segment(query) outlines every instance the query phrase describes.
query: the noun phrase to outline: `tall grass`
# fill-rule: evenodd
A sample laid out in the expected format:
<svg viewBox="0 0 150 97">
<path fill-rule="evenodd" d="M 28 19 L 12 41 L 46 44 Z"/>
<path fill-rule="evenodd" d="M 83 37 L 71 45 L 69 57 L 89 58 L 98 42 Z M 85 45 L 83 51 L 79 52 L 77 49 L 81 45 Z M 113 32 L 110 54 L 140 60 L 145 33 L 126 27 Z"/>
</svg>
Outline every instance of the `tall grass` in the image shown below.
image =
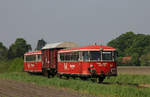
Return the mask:
<svg viewBox="0 0 150 97">
<path fill-rule="evenodd" d="M 100 84 L 94 83 L 90 81 L 75 80 L 71 79 L 67 80 L 63 79 L 60 79 L 56 77 L 48 79 L 48 78 L 41 76 L 30 75 L 26 73 L 3 73 L 5 74 L 0 74 L 0 78 L 15 80 L 26 82 L 29 82 L 34 83 L 38 85 L 52 86 L 60 88 L 67 88 L 85 93 L 91 94 L 96 96 L 105 97 L 150 97 L 149 95 L 150 93 L 150 88 L 138 88 L 134 86 L 125 85 L 111 84 Z M 135 82 L 128 79 L 120 79 L 123 78 L 123 75 L 119 75 L 119 78 L 116 78 L 116 80 L 126 80 L 128 82 Z M 115 79 L 111 79 L 109 80 L 107 79 L 106 81 L 112 82 Z M 129 76 L 131 76 L 131 77 L 128 77 L 132 79 L 131 75 L 125 75 L 126 77 Z M 146 76 L 144 77 L 148 77 L 150 76 Z M 141 77 L 138 78 L 141 79 Z M 138 79 L 137 77 L 136 79 Z"/>
<path fill-rule="evenodd" d="M 150 84 L 150 75 L 131 75 L 123 74 L 119 75 L 116 77 L 112 77 L 109 79 L 105 79 L 103 84 L 100 84 L 94 83 L 90 81 L 75 80 L 69 79 L 70 80 L 60 79 L 56 77 L 48 79 L 48 78 L 42 76 L 30 75 L 26 73 L 21 72 L 23 69 L 23 59 L 19 58 L 17 58 L 12 60 L 6 61 L 1 61 L 0 64 L 0 72 L 9 72 L 7 73 L 2 73 L 0 74 L 0 78 L 14 80 L 26 82 L 34 83 L 38 85 L 51 86 L 49 87 L 65 88 L 70 89 L 78 91 L 96 96 L 105 97 L 150 97 L 149 95 L 150 93 L 150 88 L 137 88 L 135 84 Z"/>
<path fill-rule="evenodd" d="M 22 58 L 17 58 L 10 60 L 0 61 L 0 73 L 9 72 L 19 72 L 23 71 L 24 65 L 23 66 L 24 62 Z"/>
<path fill-rule="evenodd" d="M 11 72 L 19 72 L 23 71 L 24 67 L 24 60 L 21 58 L 16 58 L 14 59 L 9 61 L 9 66 L 8 71 Z"/>
<path fill-rule="evenodd" d="M 128 83 L 131 84 L 129 83 L 134 84 L 139 84 L 140 83 L 145 84 L 149 83 L 150 85 L 150 75 L 132 75 L 124 74 L 120 74 L 116 77 L 112 77 L 109 79 L 105 79 L 104 81 L 116 83 L 120 82 L 118 83 Z"/>
<path fill-rule="evenodd" d="M 0 61 L 0 73 L 7 72 L 9 67 L 8 61 Z"/>
</svg>

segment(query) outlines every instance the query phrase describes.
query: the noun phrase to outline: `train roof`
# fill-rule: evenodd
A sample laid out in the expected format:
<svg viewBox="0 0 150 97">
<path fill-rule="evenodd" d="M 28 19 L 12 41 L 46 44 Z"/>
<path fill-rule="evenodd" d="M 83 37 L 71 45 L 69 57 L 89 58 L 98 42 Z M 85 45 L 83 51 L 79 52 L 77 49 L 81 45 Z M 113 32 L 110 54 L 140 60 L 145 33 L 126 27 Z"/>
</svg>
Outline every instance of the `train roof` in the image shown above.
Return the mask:
<svg viewBox="0 0 150 97">
<path fill-rule="evenodd" d="M 25 56 L 29 55 L 33 55 L 42 54 L 41 50 L 39 51 L 34 51 L 28 52 L 24 54 Z"/>
<path fill-rule="evenodd" d="M 79 45 L 73 42 L 60 42 L 56 43 L 46 44 L 42 49 L 42 50 L 47 49 L 61 48 L 74 48 L 79 47 Z"/>
<path fill-rule="evenodd" d="M 85 51 L 101 51 L 99 50 L 108 51 L 115 51 L 116 49 L 112 47 L 108 46 L 100 45 L 90 45 L 88 46 L 81 47 L 79 48 L 67 49 L 63 49 L 58 52 L 58 53 L 71 52 Z"/>
</svg>

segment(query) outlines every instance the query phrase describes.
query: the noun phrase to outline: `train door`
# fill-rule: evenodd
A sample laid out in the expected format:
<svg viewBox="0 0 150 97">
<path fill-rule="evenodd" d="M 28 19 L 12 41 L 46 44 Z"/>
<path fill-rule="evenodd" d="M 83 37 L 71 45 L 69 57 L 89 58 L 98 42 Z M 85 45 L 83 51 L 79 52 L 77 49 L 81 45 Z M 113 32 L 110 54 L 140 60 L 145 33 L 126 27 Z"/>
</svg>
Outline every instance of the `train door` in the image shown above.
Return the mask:
<svg viewBox="0 0 150 97">
<path fill-rule="evenodd" d="M 89 52 L 87 51 L 85 51 L 81 53 L 82 55 L 82 64 L 81 62 L 82 66 L 81 69 L 82 67 L 81 71 L 82 75 L 87 75 L 89 71 L 88 72 L 88 68 L 90 64 L 89 60 L 90 60 Z"/>
</svg>

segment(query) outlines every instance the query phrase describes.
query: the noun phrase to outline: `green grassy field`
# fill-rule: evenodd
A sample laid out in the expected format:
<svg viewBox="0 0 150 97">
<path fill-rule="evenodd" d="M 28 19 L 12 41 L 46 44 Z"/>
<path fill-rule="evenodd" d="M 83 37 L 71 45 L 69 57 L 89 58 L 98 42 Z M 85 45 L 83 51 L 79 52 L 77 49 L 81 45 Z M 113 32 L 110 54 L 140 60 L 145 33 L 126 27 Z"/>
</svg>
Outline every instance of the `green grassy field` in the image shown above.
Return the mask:
<svg viewBox="0 0 150 97">
<path fill-rule="evenodd" d="M 150 97 L 150 88 L 148 87 L 138 87 L 139 84 L 150 84 L 150 75 L 119 75 L 119 76 L 108 79 L 105 79 L 103 84 L 100 84 L 94 83 L 91 81 L 86 81 L 69 79 L 69 80 L 64 79 L 60 79 L 56 77 L 52 78 L 47 78 L 42 76 L 32 75 L 26 73 L 18 72 L 13 72 L 11 73 L 4 73 L 0 74 L 0 78 L 12 80 L 14 80 L 26 82 L 33 83 L 38 85 L 54 87 L 71 89 L 74 90 L 84 93 L 90 94 L 95 96 L 106 97 Z"/>
<path fill-rule="evenodd" d="M 52 78 L 49 78 L 49 79 L 45 77 L 37 75 L 31 75 L 22 71 L 23 67 L 23 59 L 17 58 L 16 59 L 8 61 L 1 61 L 0 64 L 0 78 L 3 79 L 15 80 L 25 82 L 33 83 L 39 85 L 53 87 L 69 89 L 89 94 L 100 97 L 150 97 L 150 75 L 138 75 L 124 74 L 120 74 L 116 77 L 112 77 L 109 79 L 105 79 L 103 84 L 98 84 L 91 81 L 86 81 L 69 79 L 69 80 L 64 79 L 60 79 L 56 77 Z"/>
</svg>

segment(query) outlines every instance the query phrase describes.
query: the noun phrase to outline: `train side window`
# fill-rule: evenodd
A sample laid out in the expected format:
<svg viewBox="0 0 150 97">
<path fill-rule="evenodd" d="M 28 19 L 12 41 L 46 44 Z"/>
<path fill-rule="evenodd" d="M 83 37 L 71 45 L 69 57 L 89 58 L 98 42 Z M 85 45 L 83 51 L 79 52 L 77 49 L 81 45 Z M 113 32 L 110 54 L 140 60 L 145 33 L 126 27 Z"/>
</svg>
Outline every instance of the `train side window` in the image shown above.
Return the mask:
<svg viewBox="0 0 150 97">
<path fill-rule="evenodd" d="M 65 61 L 65 54 L 64 53 L 60 53 L 60 61 L 63 61 L 61 62 Z"/>
<path fill-rule="evenodd" d="M 30 61 L 30 55 L 29 55 L 27 56 L 26 57 L 26 61 Z"/>
<path fill-rule="evenodd" d="M 64 62 L 72 62 L 79 61 L 79 52 L 71 52 L 69 53 L 60 53 L 60 61 L 62 62 L 66 61 Z"/>
<path fill-rule="evenodd" d="M 83 60 L 85 61 L 89 61 L 89 53 L 90 52 L 86 51 L 84 52 L 83 53 Z"/>
<path fill-rule="evenodd" d="M 71 53 L 66 53 L 65 57 L 65 61 L 70 61 L 71 59 Z"/>
<path fill-rule="evenodd" d="M 37 55 L 37 61 L 41 61 L 41 55 Z"/>
<path fill-rule="evenodd" d="M 26 56 L 24 56 L 24 62 L 26 62 Z"/>
<path fill-rule="evenodd" d="M 75 61 L 79 61 L 79 52 L 75 52 L 74 55 L 73 60 Z"/>
</svg>

